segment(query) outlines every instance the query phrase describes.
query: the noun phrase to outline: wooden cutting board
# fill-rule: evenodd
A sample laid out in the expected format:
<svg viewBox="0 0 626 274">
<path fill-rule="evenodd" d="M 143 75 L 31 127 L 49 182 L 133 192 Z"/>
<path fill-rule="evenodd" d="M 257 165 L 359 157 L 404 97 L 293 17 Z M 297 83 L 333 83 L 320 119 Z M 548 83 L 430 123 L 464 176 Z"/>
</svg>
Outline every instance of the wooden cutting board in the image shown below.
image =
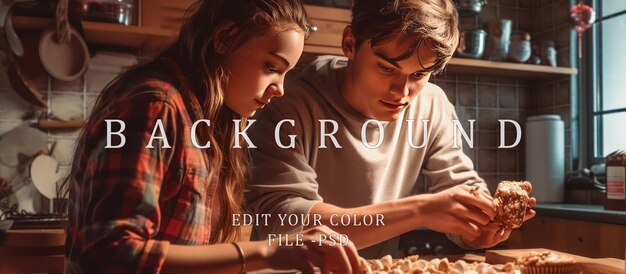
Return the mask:
<svg viewBox="0 0 626 274">
<path fill-rule="evenodd" d="M 573 257 L 577 262 L 576 264 L 578 272 L 576 273 L 610 274 L 622 274 L 626 273 L 626 264 L 624 260 L 609 258 L 594 259 L 546 249 L 520 249 L 498 250 L 490 250 L 486 252 L 485 261 L 491 264 L 502 264 L 515 261 L 518 257 L 522 257 L 532 251 L 542 252 L 545 251 L 549 251 Z"/>
</svg>

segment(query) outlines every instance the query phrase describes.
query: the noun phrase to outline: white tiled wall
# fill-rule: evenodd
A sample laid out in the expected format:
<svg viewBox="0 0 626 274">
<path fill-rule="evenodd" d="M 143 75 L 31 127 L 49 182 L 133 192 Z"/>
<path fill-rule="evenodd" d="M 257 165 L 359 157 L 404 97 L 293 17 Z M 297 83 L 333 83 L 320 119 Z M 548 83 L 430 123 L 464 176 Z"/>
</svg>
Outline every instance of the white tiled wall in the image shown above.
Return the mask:
<svg viewBox="0 0 626 274">
<path fill-rule="evenodd" d="M 37 86 L 49 87 L 40 94 L 48 101 L 48 109 L 38 109 L 20 98 L 12 88 L 7 75 L 7 61 L 5 52 L 0 46 L 0 137 L 17 126 L 28 122 L 25 118 L 35 110 L 61 119 L 86 118 L 89 114 L 94 103 L 103 87 L 116 77 L 122 71 L 136 63 L 136 57 L 127 54 L 104 52 L 100 52 L 90 60 L 90 67 L 84 77 L 74 82 L 64 82 L 50 78 L 47 83 L 36 83 Z M 74 151 L 76 139 L 81 131 L 75 131 L 46 131 L 50 146 L 55 143 L 52 155 L 59 163 L 59 171 L 64 172 L 69 171 Z M 35 212 L 43 212 L 47 211 L 49 201 L 39 194 L 31 183 L 18 191 L 8 200 L 12 203 L 17 203 L 20 209 Z"/>
<path fill-rule="evenodd" d="M 48 107 L 50 110 L 50 112 L 53 116 L 63 120 L 77 119 L 84 118 L 85 114 L 83 109 L 83 102 L 84 100 L 82 92 L 60 91 L 52 91 L 51 96 Z"/>
<path fill-rule="evenodd" d="M 22 117 L 28 109 L 29 107 L 28 103 L 19 97 L 12 89 L 8 88 L 2 88 L 0 91 L 0 118 L 2 121 L 21 120 Z"/>
</svg>

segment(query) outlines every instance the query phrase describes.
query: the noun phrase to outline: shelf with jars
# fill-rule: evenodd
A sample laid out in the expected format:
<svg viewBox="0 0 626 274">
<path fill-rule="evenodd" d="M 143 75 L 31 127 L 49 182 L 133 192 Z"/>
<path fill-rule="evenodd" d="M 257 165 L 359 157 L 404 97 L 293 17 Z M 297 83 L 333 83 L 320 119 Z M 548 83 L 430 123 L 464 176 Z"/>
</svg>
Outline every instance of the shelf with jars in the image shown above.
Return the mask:
<svg viewBox="0 0 626 274">
<path fill-rule="evenodd" d="M 140 6 L 142 26 L 116 24 L 86 21 L 82 21 L 87 43 L 117 46 L 140 49 L 146 54 L 154 53 L 163 48 L 175 40 L 185 10 L 188 5 L 187 1 L 156 1 L 149 6 L 147 5 Z M 316 30 L 305 43 L 303 60 L 309 60 L 314 56 L 324 54 L 343 55 L 340 45 L 344 27 L 349 24 L 351 19 L 350 10 L 317 6 L 305 5 L 307 11 Z M 575 68 L 550 66 L 454 57 L 447 66 L 447 71 L 457 73 L 468 73 L 498 76 L 509 76 L 523 78 L 555 78 L 578 74 Z M 36 30 L 54 26 L 54 19 L 34 17 L 16 16 L 12 19 L 17 30 Z"/>
<path fill-rule="evenodd" d="M 155 52 L 175 40 L 176 33 L 170 30 L 146 27 L 132 26 L 99 22 L 93 22 L 86 21 L 82 22 L 86 40 L 88 43 L 132 48 L 145 50 L 147 52 Z M 54 20 L 46 18 L 19 16 L 14 16 L 13 21 L 15 27 L 18 31 L 29 30 L 41 30 L 54 26 Z"/>
</svg>

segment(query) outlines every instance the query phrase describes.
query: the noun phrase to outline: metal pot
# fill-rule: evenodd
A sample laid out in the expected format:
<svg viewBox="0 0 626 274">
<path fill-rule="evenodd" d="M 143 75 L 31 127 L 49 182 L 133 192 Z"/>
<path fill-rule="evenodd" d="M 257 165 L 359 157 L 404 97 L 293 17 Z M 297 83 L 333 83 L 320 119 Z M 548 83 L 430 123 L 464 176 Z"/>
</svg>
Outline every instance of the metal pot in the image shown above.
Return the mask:
<svg viewBox="0 0 626 274">
<path fill-rule="evenodd" d="M 479 14 L 483 6 L 487 4 L 487 0 L 454 0 L 455 3 L 460 16 L 464 17 L 471 16 L 475 16 Z"/>
<path fill-rule="evenodd" d="M 474 58 L 478 59 L 482 57 L 484 52 L 487 33 L 484 29 L 476 29 L 472 30 L 461 31 L 460 35 L 459 44 L 456 50 L 456 55 L 463 57 Z"/>
</svg>

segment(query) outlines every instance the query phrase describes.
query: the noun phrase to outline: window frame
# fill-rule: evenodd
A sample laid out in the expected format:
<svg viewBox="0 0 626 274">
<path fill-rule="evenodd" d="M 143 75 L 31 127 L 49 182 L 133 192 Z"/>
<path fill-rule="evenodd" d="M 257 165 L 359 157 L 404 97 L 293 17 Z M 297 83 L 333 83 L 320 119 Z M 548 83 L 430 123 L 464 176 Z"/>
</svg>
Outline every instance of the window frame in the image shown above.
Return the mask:
<svg viewBox="0 0 626 274">
<path fill-rule="evenodd" d="M 599 164 L 604 163 L 604 155 L 602 155 L 604 150 L 603 136 L 604 132 L 602 116 L 617 113 L 626 113 L 626 107 L 607 110 L 603 110 L 603 95 L 602 70 L 603 54 L 601 50 L 602 46 L 602 24 L 598 23 L 588 30 L 589 34 L 584 34 L 583 45 L 583 58 L 580 60 L 583 68 L 589 68 L 579 76 L 583 78 L 581 82 L 582 90 L 588 90 L 592 91 L 585 94 L 581 94 L 580 98 L 585 100 L 579 102 L 585 111 L 584 113 L 586 122 L 581 121 L 581 127 L 587 136 L 580 136 L 589 140 L 585 144 L 585 152 L 588 165 Z M 597 17 L 596 22 L 619 16 L 626 16 L 626 14 L 620 14 L 626 10 L 617 11 L 606 16 L 602 14 L 602 1 L 596 0 L 592 0 L 592 6 L 596 10 Z M 578 51 L 578 44 L 576 40 L 574 48 Z M 599 157 L 596 157 L 596 152 L 599 152 Z"/>
</svg>

